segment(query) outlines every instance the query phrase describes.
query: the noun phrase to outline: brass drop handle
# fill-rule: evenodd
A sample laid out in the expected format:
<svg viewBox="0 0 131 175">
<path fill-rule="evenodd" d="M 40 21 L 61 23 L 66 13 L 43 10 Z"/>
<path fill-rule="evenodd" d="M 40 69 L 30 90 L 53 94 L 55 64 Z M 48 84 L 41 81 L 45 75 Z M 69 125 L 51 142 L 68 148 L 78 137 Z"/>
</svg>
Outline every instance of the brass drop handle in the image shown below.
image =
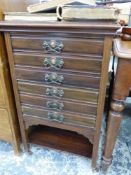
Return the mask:
<svg viewBox="0 0 131 175">
<path fill-rule="evenodd" d="M 52 120 L 50 121 L 60 122 L 60 123 L 64 121 L 64 116 L 60 114 L 59 114 L 56 112 L 48 112 L 48 119 Z"/>
<path fill-rule="evenodd" d="M 64 63 L 64 62 L 62 58 L 55 57 L 51 57 L 53 58 L 45 58 L 44 61 L 44 65 L 47 69 L 48 68 L 61 69 L 63 67 Z"/>
<path fill-rule="evenodd" d="M 47 88 L 46 91 L 46 95 L 53 97 L 60 98 L 64 96 L 64 90 L 63 89 L 59 89 L 54 87 L 52 88 Z"/>
<path fill-rule="evenodd" d="M 47 108 L 52 109 L 59 110 L 57 111 L 62 110 L 63 110 L 64 106 L 64 104 L 57 101 L 48 101 L 47 104 Z"/>
<path fill-rule="evenodd" d="M 62 49 L 63 51 L 64 46 L 62 42 L 60 41 L 53 40 L 49 41 L 47 40 L 43 42 L 43 47 L 46 52 L 52 52 L 61 53 Z"/>
<path fill-rule="evenodd" d="M 49 73 L 51 74 L 46 73 L 45 76 L 45 82 L 50 83 L 54 83 L 59 84 L 63 83 L 64 79 L 64 76 L 63 75 L 59 75 L 56 73 Z"/>
</svg>

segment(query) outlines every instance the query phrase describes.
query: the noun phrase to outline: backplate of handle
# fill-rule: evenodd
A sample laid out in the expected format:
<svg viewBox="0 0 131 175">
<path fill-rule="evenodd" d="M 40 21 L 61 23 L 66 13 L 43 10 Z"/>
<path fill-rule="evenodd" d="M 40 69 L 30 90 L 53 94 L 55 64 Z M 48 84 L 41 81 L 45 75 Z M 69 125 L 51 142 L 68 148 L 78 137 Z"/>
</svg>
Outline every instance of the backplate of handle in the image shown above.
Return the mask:
<svg viewBox="0 0 131 175">
<path fill-rule="evenodd" d="M 54 83 L 59 84 L 63 83 L 64 79 L 64 76 L 63 75 L 59 75 L 56 73 L 46 73 L 45 76 L 45 82 L 50 83 Z"/>
<path fill-rule="evenodd" d="M 56 113 L 58 112 L 48 112 L 48 119 L 50 119 L 52 121 L 60 122 L 60 123 L 64 121 L 64 116 L 61 114 Z"/>
<path fill-rule="evenodd" d="M 62 98 L 64 95 L 64 91 L 65 90 L 61 89 L 55 87 L 51 87 L 53 88 L 47 88 L 46 91 L 46 95 L 53 97 L 60 98 Z"/>
<path fill-rule="evenodd" d="M 61 69 L 63 67 L 64 63 L 63 59 L 61 58 L 56 57 L 52 57 L 50 58 L 48 57 L 44 59 L 44 65 L 47 69 L 48 68 Z"/>
<path fill-rule="evenodd" d="M 61 53 L 62 49 L 63 51 L 64 46 L 62 42 L 61 41 L 51 40 L 47 40 L 43 42 L 43 47 L 45 51 L 50 52 Z"/>
<path fill-rule="evenodd" d="M 63 110 L 64 106 L 64 104 L 57 101 L 47 101 L 47 105 L 46 103 L 47 108 L 52 109 L 58 110 L 59 111 Z"/>
</svg>

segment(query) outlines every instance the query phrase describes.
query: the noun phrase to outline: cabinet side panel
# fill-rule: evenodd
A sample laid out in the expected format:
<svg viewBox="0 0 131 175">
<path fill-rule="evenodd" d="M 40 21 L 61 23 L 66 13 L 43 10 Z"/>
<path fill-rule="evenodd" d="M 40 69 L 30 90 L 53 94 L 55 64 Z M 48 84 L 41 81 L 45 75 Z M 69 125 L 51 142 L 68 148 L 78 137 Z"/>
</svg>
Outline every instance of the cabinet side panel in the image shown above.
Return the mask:
<svg viewBox="0 0 131 175">
<path fill-rule="evenodd" d="M 104 107 L 106 91 L 106 87 L 108 79 L 108 71 L 110 56 L 112 44 L 112 37 L 105 37 L 104 43 L 103 58 L 101 74 L 100 87 L 99 95 L 98 100 L 97 116 L 96 123 L 96 131 L 94 139 L 93 148 L 93 152 L 92 167 L 95 168 L 96 168 L 97 165 L 96 165 L 98 154 L 99 143 L 100 137 L 100 133 L 102 121 L 104 111 Z"/>
</svg>

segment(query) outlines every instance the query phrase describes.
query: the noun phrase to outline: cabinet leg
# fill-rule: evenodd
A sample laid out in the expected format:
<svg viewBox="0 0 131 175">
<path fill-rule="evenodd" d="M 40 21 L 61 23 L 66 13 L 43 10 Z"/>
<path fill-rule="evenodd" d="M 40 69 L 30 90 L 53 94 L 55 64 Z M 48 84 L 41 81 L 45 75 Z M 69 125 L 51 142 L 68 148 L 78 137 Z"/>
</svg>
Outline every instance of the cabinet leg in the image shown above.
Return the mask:
<svg viewBox="0 0 131 175">
<path fill-rule="evenodd" d="M 112 100 L 111 104 L 111 108 L 109 112 L 109 115 L 107 128 L 107 132 L 105 144 L 105 148 L 104 153 L 102 167 L 103 171 L 106 171 L 111 163 L 112 159 L 112 154 L 115 144 L 116 139 L 119 131 L 120 123 L 121 125 L 122 115 L 122 110 L 123 112 L 125 105 L 124 107 L 124 102 L 122 101 L 116 100 Z"/>
<path fill-rule="evenodd" d="M 24 122 L 23 127 L 23 129 L 21 129 L 21 134 L 22 140 L 24 147 L 25 151 L 30 152 L 28 141 L 28 128 Z"/>
</svg>

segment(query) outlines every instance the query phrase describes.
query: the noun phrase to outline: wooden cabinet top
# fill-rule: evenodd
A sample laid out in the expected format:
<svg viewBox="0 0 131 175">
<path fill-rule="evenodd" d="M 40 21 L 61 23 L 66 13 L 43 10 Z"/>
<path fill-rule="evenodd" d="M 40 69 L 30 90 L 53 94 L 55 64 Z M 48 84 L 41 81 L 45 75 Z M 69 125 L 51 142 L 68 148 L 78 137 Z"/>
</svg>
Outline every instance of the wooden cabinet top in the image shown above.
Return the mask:
<svg viewBox="0 0 131 175">
<path fill-rule="evenodd" d="M 82 32 L 87 33 L 94 33 L 104 35 L 114 35 L 115 31 L 120 27 L 118 24 L 94 22 L 56 22 L 58 21 L 50 22 L 35 22 L 11 21 L 2 21 L 4 22 L 0 22 L 0 31 L 30 31 L 30 30 L 42 32 L 42 29 L 49 29 L 64 30 L 69 31 L 67 30 L 79 32 L 79 30 L 82 30 Z"/>
</svg>

